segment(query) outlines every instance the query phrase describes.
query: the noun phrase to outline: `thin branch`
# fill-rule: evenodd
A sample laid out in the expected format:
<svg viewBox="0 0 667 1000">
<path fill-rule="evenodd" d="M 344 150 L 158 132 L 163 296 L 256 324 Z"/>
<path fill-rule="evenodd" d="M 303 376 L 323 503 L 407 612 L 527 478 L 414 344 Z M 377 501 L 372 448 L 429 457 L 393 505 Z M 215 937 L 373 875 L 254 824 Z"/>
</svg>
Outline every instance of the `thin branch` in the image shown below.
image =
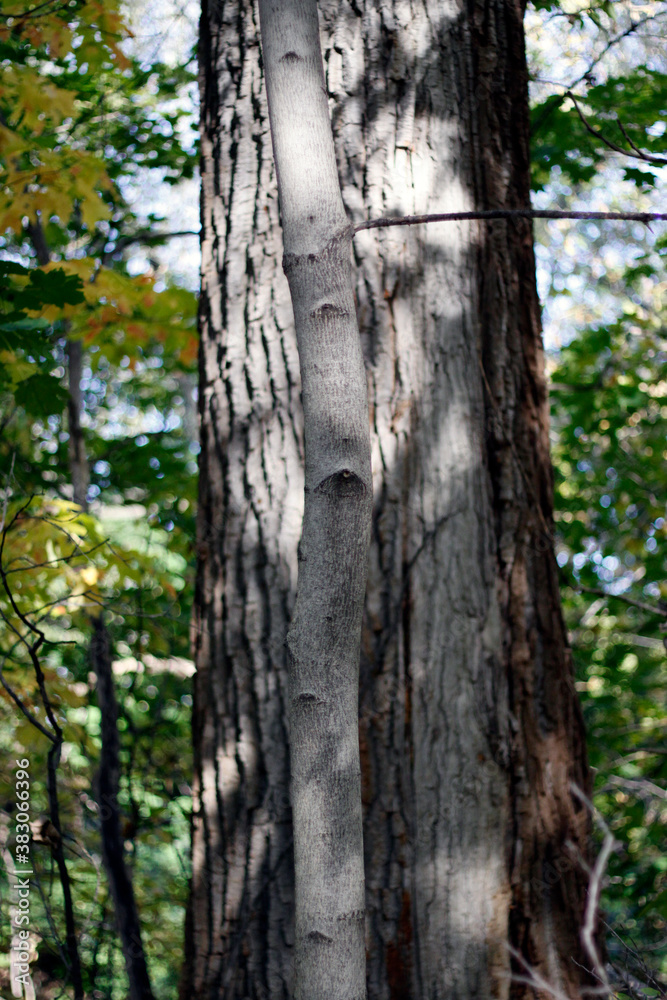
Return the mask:
<svg viewBox="0 0 667 1000">
<path fill-rule="evenodd" d="M 559 96 L 544 108 L 543 112 L 531 128 L 531 135 L 535 135 L 556 109 L 560 108 L 570 90 L 586 80 L 590 80 L 593 69 L 600 63 L 608 51 L 624 39 L 635 32 L 641 27 L 650 22 L 667 15 L 667 11 L 660 11 L 633 24 L 618 35 L 609 40 L 607 44 L 588 66 L 586 70 L 575 80 L 568 85 L 545 80 L 539 80 L 535 82 L 543 82 L 563 89 L 564 93 Z"/>
<path fill-rule="evenodd" d="M 510 219 L 534 219 L 538 218 L 555 219 L 626 221 L 637 221 L 649 226 L 652 221 L 667 221 L 667 213 L 635 212 L 606 212 L 532 209 L 494 209 L 480 211 L 443 213 L 398 217 L 389 217 L 366 221 L 355 226 L 353 231 L 355 235 L 362 230 L 413 225 L 435 222 Z"/>
<path fill-rule="evenodd" d="M 596 860 L 589 883 L 584 921 L 581 931 L 582 942 L 594 966 L 594 971 L 607 990 L 611 993 L 611 987 L 595 941 L 595 933 L 602 882 L 607 866 L 609 858 L 614 850 L 616 842 L 611 832 L 607 830 L 601 850 Z"/>
<path fill-rule="evenodd" d="M 609 40 L 607 44 L 589 66 L 585 72 L 570 86 L 574 86 L 581 82 L 589 76 L 592 71 L 602 60 L 607 53 L 624 39 L 635 32 L 646 24 L 656 20 L 661 17 L 665 16 L 667 12 L 660 11 L 655 14 L 650 15 L 633 23 L 625 30 Z"/>
<path fill-rule="evenodd" d="M 28 556 L 20 555 L 6 565 L 9 567 L 15 562 L 22 559 L 26 564 L 12 569 L 8 568 L 5 571 L 8 576 L 13 573 L 53 567 L 62 562 L 69 563 L 76 558 L 84 557 L 88 556 L 106 544 L 108 540 L 104 539 L 86 550 L 81 550 L 78 552 L 73 551 L 68 555 L 38 563 L 31 562 Z"/>
<path fill-rule="evenodd" d="M 610 775 L 607 780 L 608 784 L 599 789 L 598 794 L 602 794 L 608 791 L 612 787 L 629 789 L 638 797 L 649 795 L 667 800 L 667 790 L 658 785 L 646 778 L 626 778 L 616 775 Z"/>
<path fill-rule="evenodd" d="M 607 138 L 600 132 L 594 129 L 590 124 L 580 107 L 577 99 L 571 91 L 567 91 L 566 96 L 571 99 L 581 121 L 588 132 L 612 150 L 626 156 L 636 158 L 641 160 L 659 165 L 667 165 L 667 158 L 645 153 L 638 148 L 632 141 L 627 134 L 620 120 L 617 117 L 616 121 L 622 133 L 631 146 L 634 152 L 630 152 Z"/>
<path fill-rule="evenodd" d="M 532 986 L 534 990 L 538 990 L 548 993 L 557 1000 L 571 1000 L 562 991 L 543 977 L 535 967 L 531 966 L 522 954 L 511 945 L 506 945 L 512 958 L 526 970 L 526 976 L 512 973 L 510 978 L 513 983 L 518 983 Z M 582 989 L 582 995 L 600 995 L 604 988 L 592 987 Z"/>
<path fill-rule="evenodd" d="M 26 647 L 33 666 L 43 707 L 54 734 L 51 738 L 51 745 L 47 757 L 47 786 L 50 820 L 59 835 L 59 841 L 51 847 L 58 870 L 63 896 L 66 931 L 66 941 L 75 1000 L 84 1000 L 84 992 L 74 913 L 70 879 L 63 848 L 60 818 L 57 776 L 64 736 L 46 688 L 45 678 L 39 657 L 39 651 L 46 639 L 45 633 L 20 610 L 10 587 L 2 561 L 7 533 L 30 501 L 15 514 L 11 522 L 2 532 L 0 544 L 0 579 L 13 611 L 19 620 L 35 638 L 30 644 L 25 636 L 21 637 Z"/>
<path fill-rule="evenodd" d="M 46 0 L 44 2 L 31 9 L 26 10 L 8 15 L 0 14 L 0 18 L 7 21 L 14 20 L 20 23 L 26 20 L 36 17 L 42 17 L 51 15 L 67 8 L 67 4 L 64 3 L 54 9 L 44 11 L 44 13 L 38 13 L 45 8 L 51 7 L 55 0 Z"/>
<path fill-rule="evenodd" d="M 159 245 L 164 241 L 173 238 L 180 238 L 192 236 L 200 236 L 200 231 L 194 231 L 190 230 L 169 232 L 151 232 L 147 230 L 123 237 L 119 237 L 116 241 L 110 240 L 105 241 L 108 243 L 114 243 L 112 249 L 104 250 L 101 255 L 101 259 L 103 264 L 110 258 L 122 251 L 127 247 L 137 243 L 149 246 L 155 246 Z"/>
<path fill-rule="evenodd" d="M 603 830 L 604 838 L 600 852 L 591 871 L 581 936 L 582 943 L 593 964 L 593 971 L 608 993 L 612 993 L 608 977 L 599 953 L 595 939 L 596 925 L 599 913 L 599 904 L 603 880 L 608 864 L 609 858 L 618 845 L 609 827 L 591 801 L 573 781 L 570 786 L 572 792 L 589 810 Z"/>
<path fill-rule="evenodd" d="M 627 132 L 620 118 L 617 117 L 616 122 L 621 132 L 628 143 L 640 159 L 650 162 L 657 162 L 661 164 L 667 164 L 667 158 L 661 157 L 655 157 L 654 155 L 646 153 L 637 147 Z"/>
<path fill-rule="evenodd" d="M 0 667 L 0 683 L 22 713 L 34 727 L 38 729 L 52 744 L 55 740 L 55 736 L 50 731 L 45 728 L 28 708 L 5 680 L 2 667 Z"/>
<path fill-rule="evenodd" d="M 59 954 L 65 968 L 69 971 L 69 960 L 60 940 L 50 906 L 43 888 L 39 870 L 35 864 L 34 872 L 34 876 L 37 887 L 44 910 L 45 915 L 55 947 Z M 50 945 L 50 943 L 47 935 L 43 933 L 40 935 L 42 941 Z"/>
<path fill-rule="evenodd" d="M 100 815 L 100 829 L 104 863 L 109 880 L 129 983 L 130 1000 L 154 1000 L 146 960 L 137 905 L 131 878 L 124 857 L 124 838 L 122 834 L 118 798 L 120 775 L 120 745 L 118 731 L 118 706 L 114 689 L 110 638 L 100 616 L 92 620 L 93 633 L 90 645 L 91 664 L 97 679 L 98 706 L 101 714 L 101 741 L 100 766 L 95 780 L 96 792 Z"/>
<path fill-rule="evenodd" d="M 583 585 L 575 584 L 568 581 L 568 585 L 576 592 L 589 594 L 609 599 L 616 599 L 628 605 L 651 614 L 667 619 L 667 609 L 645 603 L 634 599 L 623 594 L 614 594 L 599 588 L 588 587 Z"/>
<path fill-rule="evenodd" d="M 0 532 L 4 532 L 5 524 L 11 489 L 10 484 L 13 474 L 15 462 L 16 452 L 12 452 L 12 456 L 10 469 L 6 479 L 7 485 L 5 489 L 5 495 L 3 503 L 2 514 L 0 521 Z M 4 422 L 1 428 L 0 426 L 0 432 L 4 427 Z"/>
<path fill-rule="evenodd" d="M 620 943 L 626 952 L 626 956 L 630 956 L 636 964 L 636 968 L 645 976 L 646 982 L 641 985 L 648 985 L 651 989 L 655 989 L 659 996 L 667 995 L 667 984 L 656 979 L 653 972 L 636 950 L 628 946 L 626 942 L 612 926 L 603 919 L 602 922 L 606 928 Z M 613 965 L 614 971 L 617 971 Z"/>
</svg>

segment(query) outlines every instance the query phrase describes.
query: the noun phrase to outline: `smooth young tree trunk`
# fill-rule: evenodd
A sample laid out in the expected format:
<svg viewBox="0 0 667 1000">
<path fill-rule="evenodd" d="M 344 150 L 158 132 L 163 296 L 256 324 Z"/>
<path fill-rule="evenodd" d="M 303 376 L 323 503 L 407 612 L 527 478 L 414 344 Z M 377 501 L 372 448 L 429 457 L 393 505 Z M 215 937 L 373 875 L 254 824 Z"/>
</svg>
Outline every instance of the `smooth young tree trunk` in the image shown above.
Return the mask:
<svg viewBox="0 0 667 1000">
<path fill-rule="evenodd" d="M 579 931 L 588 877 L 578 861 L 586 855 L 589 820 L 570 783 L 589 788 L 583 732 L 561 614 L 553 553 L 547 407 L 530 223 L 495 221 L 364 232 L 354 238 L 357 310 L 368 376 L 375 502 L 368 587 L 361 653 L 361 752 L 364 817 L 369 995 L 386 1000 L 550 996 L 522 982 L 533 971 L 573 998 L 586 978 Z M 291 906 L 288 869 L 264 861 L 286 829 L 260 803 L 273 802 L 288 783 L 283 753 L 257 799 L 247 799 L 245 772 L 222 761 L 242 759 L 240 734 L 249 734 L 255 760 L 265 767 L 285 718 L 285 658 L 276 640 L 292 609 L 295 534 L 272 532 L 254 497 L 272 491 L 271 512 L 280 525 L 298 513 L 300 484 L 294 471 L 301 431 L 290 320 L 274 323 L 286 300 L 275 237 L 275 208 L 253 7 L 229 2 L 203 10 L 204 259 L 202 445 L 202 518 L 213 508 L 222 523 L 198 569 L 195 863 L 190 949 L 200 974 L 190 996 L 284 996 L 288 992 Z M 325 70 L 344 203 L 352 223 L 383 215 L 528 205 L 529 187 L 527 86 L 521 4 L 512 0 L 430 1 L 324 0 L 319 10 Z M 270 407 L 246 389 L 267 393 L 269 366 L 256 363 L 259 327 L 282 344 L 291 381 L 274 379 Z M 234 863 L 247 897 L 263 905 L 235 906 L 201 862 L 205 852 L 221 873 Z M 256 610 L 257 579 L 271 580 L 270 595 L 286 616 Z M 227 969 L 227 986 L 216 993 L 212 969 Z M 271 449 L 266 437 L 278 423 L 285 431 Z M 282 698 L 265 697 L 269 682 Z M 210 690 L 228 692 L 214 703 Z"/>
<path fill-rule="evenodd" d="M 358 724 L 359 656 L 372 508 L 372 492 L 367 392 L 350 268 L 352 230 L 342 203 L 323 73 L 316 0 L 259 0 L 262 48 L 273 149 L 277 171 L 284 244 L 283 267 L 290 286 L 300 360 L 305 438 L 305 494 L 303 534 L 300 542 L 298 593 L 287 642 L 291 658 L 288 707 L 295 866 L 295 957 L 293 995 L 299 1000 L 360 1000 L 365 997 L 365 904 Z"/>
</svg>

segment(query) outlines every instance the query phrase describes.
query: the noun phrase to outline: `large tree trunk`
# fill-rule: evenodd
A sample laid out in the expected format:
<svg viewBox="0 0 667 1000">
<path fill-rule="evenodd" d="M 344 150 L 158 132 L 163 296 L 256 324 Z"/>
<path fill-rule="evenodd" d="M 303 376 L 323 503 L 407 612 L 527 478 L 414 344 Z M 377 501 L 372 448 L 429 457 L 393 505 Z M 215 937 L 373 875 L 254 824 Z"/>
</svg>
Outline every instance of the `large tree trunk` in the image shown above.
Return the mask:
<svg viewBox="0 0 667 1000">
<path fill-rule="evenodd" d="M 569 996 L 577 996 L 585 963 L 578 932 L 588 879 L 577 858 L 587 850 L 588 818 L 570 783 L 589 789 L 583 734 L 560 609 L 551 535 L 551 488 L 546 397 L 531 230 L 528 222 L 493 222 L 362 232 L 355 239 L 358 315 L 369 381 L 375 508 L 361 665 L 361 740 L 365 827 L 368 985 L 373 998 L 534 997 L 527 966 Z M 284 653 L 279 645 L 293 601 L 300 428 L 291 323 L 285 318 L 285 285 L 279 272 L 274 195 L 253 10 L 245 0 L 203 9 L 204 249 L 201 535 L 197 628 L 195 867 L 189 937 L 191 997 L 281 996 L 288 987 L 291 899 L 286 810 L 272 814 L 277 789 L 286 790 Z M 328 0 L 321 5 L 322 42 L 343 196 L 350 218 L 528 205 L 528 111 L 521 3 L 511 0 L 435 3 Z M 247 784 L 259 772 L 267 784 Z"/>
</svg>

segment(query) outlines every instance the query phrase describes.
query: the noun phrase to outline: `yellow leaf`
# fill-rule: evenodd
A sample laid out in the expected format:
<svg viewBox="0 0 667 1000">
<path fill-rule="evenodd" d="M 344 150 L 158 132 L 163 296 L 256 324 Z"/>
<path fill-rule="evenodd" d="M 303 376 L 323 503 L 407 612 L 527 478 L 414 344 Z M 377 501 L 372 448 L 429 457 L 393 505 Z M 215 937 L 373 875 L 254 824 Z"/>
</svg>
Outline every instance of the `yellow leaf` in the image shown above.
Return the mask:
<svg viewBox="0 0 667 1000">
<path fill-rule="evenodd" d="M 52 57 L 57 59 L 62 57 L 71 49 L 72 41 L 72 33 L 68 28 L 62 27 L 54 32 L 51 36 L 48 43 L 49 53 Z"/>
</svg>

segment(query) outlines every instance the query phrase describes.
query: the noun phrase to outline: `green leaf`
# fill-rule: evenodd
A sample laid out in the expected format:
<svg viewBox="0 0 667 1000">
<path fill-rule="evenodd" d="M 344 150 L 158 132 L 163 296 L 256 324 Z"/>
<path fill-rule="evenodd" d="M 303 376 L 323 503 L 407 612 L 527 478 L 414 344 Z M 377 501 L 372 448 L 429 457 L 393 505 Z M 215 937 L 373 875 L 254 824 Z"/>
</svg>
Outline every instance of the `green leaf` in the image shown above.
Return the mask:
<svg viewBox="0 0 667 1000">
<path fill-rule="evenodd" d="M 15 401 L 34 417 L 44 417 L 62 412 L 67 402 L 68 395 L 55 378 L 49 375 L 38 373 L 18 384 L 15 393 Z"/>
<path fill-rule="evenodd" d="M 30 285 L 26 291 L 27 295 L 35 295 L 34 304 L 26 307 L 36 311 L 45 305 L 53 305 L 60 307 L 67 305 L 75 305 L 84 302 L 83 283 L 80 277 L 76 275 L 68 275 L 61 267 L 49 271 L 39 270 L 32 271 L 30 277 Z"/>
</svg>

